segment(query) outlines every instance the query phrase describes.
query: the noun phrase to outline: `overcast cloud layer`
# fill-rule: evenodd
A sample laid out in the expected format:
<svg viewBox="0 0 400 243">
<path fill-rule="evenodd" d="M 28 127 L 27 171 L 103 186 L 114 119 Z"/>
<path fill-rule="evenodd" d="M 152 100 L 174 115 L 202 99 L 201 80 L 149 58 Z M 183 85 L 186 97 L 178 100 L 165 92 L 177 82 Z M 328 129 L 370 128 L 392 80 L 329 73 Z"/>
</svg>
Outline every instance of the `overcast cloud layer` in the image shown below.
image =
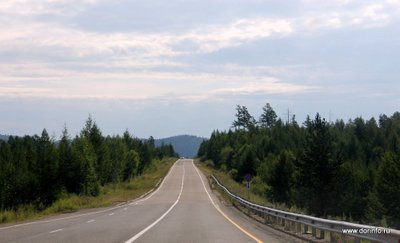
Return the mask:
<svg viewBox="0 0 400 243">
<path fill-rule="evenodd" d="M 209 135 L 213 129 L 228 129 L 232 121 L 236 104 L 246 105 L 255 116 L 259 115 L 263 105 L 268 101 L 282 118 L 288 107 L 301 123 L 307 114 L 314 115 L 318 111 L 325 117 L 350 119 L 360 115 L 366 118 L 384 113 L 389 115 L 399 109 L 399 103 L 400 5 L 400 0 L 384 0 L 380 1 L 354 0 L 319 1 L 315 0 L 283 1 L 239 0 L 171 1 L 81 0 L 6 0 L 0 3 L 0 134 L 35 134 L 46 128 L 57 137 L 65 123 L 73 135 L 81 129 L 88 114 L 92 114 L 105 134 L 120 134 L 127 128 L 139 137 L 162 137 L 180 134 Z"/>
</svg>

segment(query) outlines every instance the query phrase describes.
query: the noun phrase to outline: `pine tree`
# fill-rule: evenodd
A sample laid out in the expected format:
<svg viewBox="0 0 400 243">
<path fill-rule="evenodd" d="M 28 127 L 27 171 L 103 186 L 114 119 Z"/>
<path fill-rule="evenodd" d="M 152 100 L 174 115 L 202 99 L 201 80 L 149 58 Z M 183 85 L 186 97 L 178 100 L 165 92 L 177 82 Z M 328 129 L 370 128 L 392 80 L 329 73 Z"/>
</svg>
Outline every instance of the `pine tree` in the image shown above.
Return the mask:
<svg viewBox="0 0 400 243">
<path fill-rule="evenodd" d="M 268 102 L 263 108 L 263 112 L 260 117 L 259 122 L 260 123 L 262 127 L 266 127 L 269 128 L 275 125 L 275 124 L 277 120 L 277 116 L 275 112 Z"/>
<path fill-rule="evenodd" d="M 255 126 L 256 124 L 256 122 L 253 116 L 251 116 L 247 108 L 248 107 L 237 105 L 236 111 L 237 111 L 236 115 L 236 119 L 232 124 L 235 129 L 243 129 L 247 130 Z"/>
<path fill-rule="evenodd" d="M 298 172 L 298 185 L 304 196 L 304 202 L 309 210 L 318 216 L 322 216 L 328 213 L 336 195 L 334 195 L 335 181 L 338 179 L 338 175 L 341 162 L 336 160 L 332 154 L 333 150 L 332 139 L 329 130 L 329 124 L 317 114 L 314 121 L 309 121 L 306 123 L 307 129 L 307 135 L 304 153 L 297 166 Z"/>
<path fill-rule="evenodd" d="M 277 161 L 271 165 L 270 173 L 269 173 L 267 181 L 268 184 L 271 188 L 270 193 L 270 197 L 275 201 L 281 203 L 285 203 L 289 206 L 291 204 L 292 188 L 294 185 L 294 165 L 295 157 L 291 151 L 282 151 Z"/>
<path fill-rule="evenodd" d="M 91 145 L 94 150 L 95 159 L 94 163 L 94 167 L 97 175 L 99 176 L 101 184 L 104 185 L 112 180 L 112 172 L 111 163 L 109 163 L 109 156 L 107 148 L 104 143 L 104 138 L 101 132 L 95 121 L 94 122 L 90 114 L 85 124 L 85 126 L 81 132 L 81 136 L 87 139 Z"/>
<path fill-rule="evenodd" d="M 399 182 L 400 178 L 400 160 L 399 155 L 391 152 L 387 152 L 384 157 L 379 169 L 377 183 L 377 190 L 380 201 L 383 206 L 384 211 L 385 215 L 389 216 L 388 220 L 390 224 L 396 227 L 400 227 L 400 186 Z"/>
<path fill-rule="evenodd" d="M 45 206 L 53 202 L 57 197 L 59 187 L 58 186 L 58 171 L 59 167 L 58 154 L 56 148 L 54 144 L 50 139 L 46 129 L 44 129 L 38 141 L 37 148 L 38 160 L 39 186 L 39 202 Z"/>
<path fill-rule="evenodd" d="M 66 126 L 64 128 L 61 139 L 58 146 L 59 154 L 60 165 L 59 174 L 60 186 L 66 189 L 67 192 L 72 192 L 77 193 L 79 189 L 79 185 L 76 182 L 76 177 L 78 173 L 78 169 L 73 161 L 71 143 Z"/>
</svg>

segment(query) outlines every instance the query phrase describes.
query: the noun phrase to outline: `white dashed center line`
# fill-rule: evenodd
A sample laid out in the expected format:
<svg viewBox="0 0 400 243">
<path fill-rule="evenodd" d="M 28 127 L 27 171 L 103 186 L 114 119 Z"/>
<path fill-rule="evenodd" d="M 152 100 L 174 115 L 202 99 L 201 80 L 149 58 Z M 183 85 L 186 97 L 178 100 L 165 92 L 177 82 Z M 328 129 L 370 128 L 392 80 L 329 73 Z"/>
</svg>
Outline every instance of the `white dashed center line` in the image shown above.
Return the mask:
<svg viewBox="0 0 400 243">
<path fill-rule="evenodd" d="M 96 221 L 94 220 L 91 220 L 87 221 L 87 223 L 91 223 Z"/>
<path fill-rule="evenodd" d="M 51 234 L 62 231 L 64 229 L 56 229 L 58 230 L 54 230 L 50 232 L 49 233 Z"/>
</svg>

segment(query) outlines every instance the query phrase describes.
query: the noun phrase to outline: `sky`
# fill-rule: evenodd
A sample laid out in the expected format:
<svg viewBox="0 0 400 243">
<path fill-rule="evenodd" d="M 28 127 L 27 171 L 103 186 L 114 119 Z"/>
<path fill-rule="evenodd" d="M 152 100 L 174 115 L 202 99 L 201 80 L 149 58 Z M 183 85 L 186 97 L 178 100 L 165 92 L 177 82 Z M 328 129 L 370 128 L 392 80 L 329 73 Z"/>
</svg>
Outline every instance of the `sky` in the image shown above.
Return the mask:
<svg viewBox="0 0 400 243">
<path fill-rule="evenodd" d="M 121 134 L 127 129 L 135 136 L 145 138 L 151 136 L 158 138 L 186 134 L 208 137 L 214 129 L 224 130 L 229 129 L 234 119 L 236 105 L 245 105 L 256 119 L 268 101 L 282 119 L 286 119 L 288 109 L 301 124 L 309 114 L 312 118 L 318 112 L 329 120 L 348 119 L 360 116 L 366 119 L 384 114 L 390 115 L 400 110 L 400 0 L 318 0 L 277 1 L 269 0 L 157 0 L 1 0 L 0 5 L 0 134 L 25 135 L 40 134 L 44 127 L 57 139 L 65 125 L 73 136 L 79 133 L 90 114 L 106 136 Z"/>
</svg>

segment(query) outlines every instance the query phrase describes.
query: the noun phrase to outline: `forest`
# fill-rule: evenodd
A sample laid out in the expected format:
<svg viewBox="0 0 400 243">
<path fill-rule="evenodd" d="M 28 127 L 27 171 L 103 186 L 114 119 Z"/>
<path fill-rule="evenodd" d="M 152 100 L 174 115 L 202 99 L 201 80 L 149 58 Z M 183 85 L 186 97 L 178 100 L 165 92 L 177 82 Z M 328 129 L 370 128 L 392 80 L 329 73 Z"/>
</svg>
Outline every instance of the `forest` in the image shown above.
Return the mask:
<svg viewBox="0 0 400 243">
<path fill-rule="evenodd" d="M 252 191 L 266 198 L 276 205 L 285 205 L 286 209 L 296 208 L 305 213 L 320 217 L 333 218 L 362 223 L 400 228 L 400 112 L 395 112 L 392 116 L 380 115 L 378 121 L 374 118 L 365 121 L 361 116 L 347 121 L 339 120 L 329 122 L 317 113 L 314 118 L 307 117 L 303 124 L 298 124 L 294 116 L 286 122 L 279 118 L 268 102 L 262 109 L 262 113 L 258 120 L 253 117 L 245 106 L 238 105 L 232 127 L 227 131 L 214 131 L 209 139 L 202 143 L 197 155 L 212 166 L 228 174 L 240 184 L 248 173 L 252 176 Z"/>
<path fill-rule="evenodd" d="M 99 195 L 101 187 L 107 184 L 125 182 L 142 173 L 151 163 L 153 159 L 167 157 L 178 157 L 171 145 L 163 145 L 156 148 L 152 137 L 146 140 L 142 140 L 134 137 L 127 131 L 122 136 L 104 136 L 94 120 L 90 116 L 79 135 L 71 139 L 66 128 L 63 130 L 61 139 L 56 141 L 54 138 L 50 138 L 48 132 L 44 129 L 41 135 L 19 137 L 10 135 L 9 140 L 0 142 L 0 210 L 13 210 L 19 206 L 28 204 L 33 205 L 37 210 L 41 210 L 53 203 L 61 195 L 67 193 L 85 196 L 95 196 Z"/>
</svg>

